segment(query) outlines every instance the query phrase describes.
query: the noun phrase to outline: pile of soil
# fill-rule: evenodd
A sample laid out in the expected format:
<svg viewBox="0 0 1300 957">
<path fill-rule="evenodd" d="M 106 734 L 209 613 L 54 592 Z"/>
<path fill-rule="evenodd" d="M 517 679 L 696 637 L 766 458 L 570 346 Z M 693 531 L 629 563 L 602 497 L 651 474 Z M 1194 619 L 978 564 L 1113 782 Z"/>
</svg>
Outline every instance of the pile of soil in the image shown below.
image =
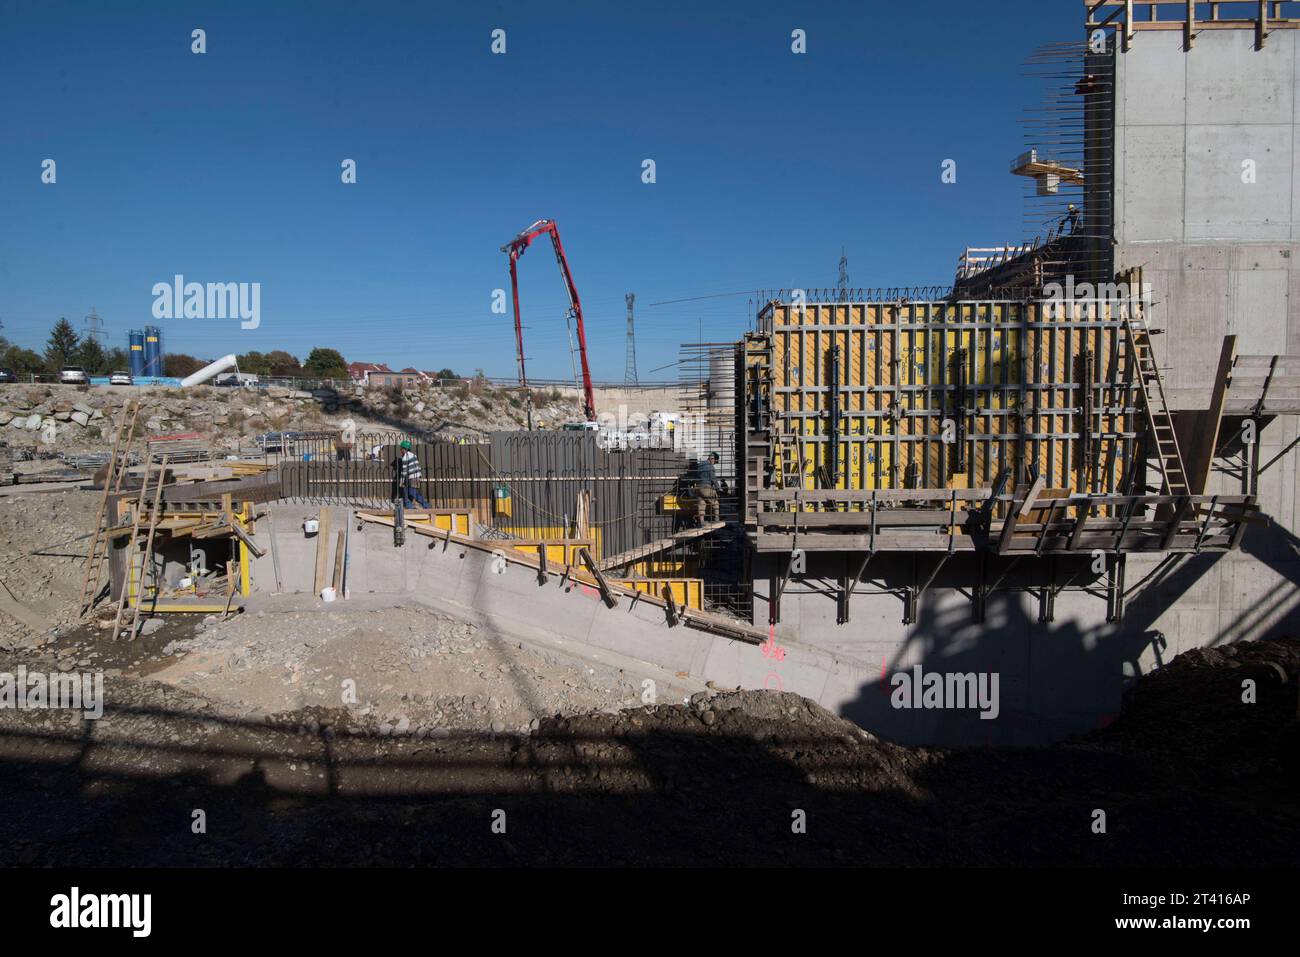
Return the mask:
<svg viewBox="0 0 1300 957">
<path fill-rule="evenodd" d="M 1155 767 L 1202 781 L 1235 782 L 1300 783 L 1300 639 L 1286 638 L 1190 650 L 1138 682 L 1126 693 L 1119 719 L 1091 736 L 1092 740 L 1140 755 Z"/>
</svg>

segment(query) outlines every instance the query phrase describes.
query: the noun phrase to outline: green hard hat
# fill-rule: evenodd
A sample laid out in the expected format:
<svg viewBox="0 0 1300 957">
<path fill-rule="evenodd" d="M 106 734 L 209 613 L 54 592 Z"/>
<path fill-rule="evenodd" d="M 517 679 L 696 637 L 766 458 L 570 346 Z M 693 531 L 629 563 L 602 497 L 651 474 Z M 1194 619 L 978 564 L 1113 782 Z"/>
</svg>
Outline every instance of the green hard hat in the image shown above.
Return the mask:
<svg viewBox="0 0 1300 957">
<path fill-rule="evenodd" d="M 403 449 L 409 450 L 413 447 L 409 440 L 402 440 L 399 446 Z"/>
</svg>

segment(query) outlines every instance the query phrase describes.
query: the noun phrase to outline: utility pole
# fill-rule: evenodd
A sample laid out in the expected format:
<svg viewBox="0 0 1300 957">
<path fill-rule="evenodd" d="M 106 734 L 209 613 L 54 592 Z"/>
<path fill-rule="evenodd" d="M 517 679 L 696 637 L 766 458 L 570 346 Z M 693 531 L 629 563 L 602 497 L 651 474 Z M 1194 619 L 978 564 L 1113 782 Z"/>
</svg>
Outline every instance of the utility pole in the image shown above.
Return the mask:
<svg viewBox="0 0 1300 957">
<path fill-rule="evenodd" d="M 635 297 L 635 293 L 626 293 L 625 298 L 627 310 L 626 353 L 624 386 L 638 385 L 638 379 L 635 340 L 633 308 Z"/>
</svg>

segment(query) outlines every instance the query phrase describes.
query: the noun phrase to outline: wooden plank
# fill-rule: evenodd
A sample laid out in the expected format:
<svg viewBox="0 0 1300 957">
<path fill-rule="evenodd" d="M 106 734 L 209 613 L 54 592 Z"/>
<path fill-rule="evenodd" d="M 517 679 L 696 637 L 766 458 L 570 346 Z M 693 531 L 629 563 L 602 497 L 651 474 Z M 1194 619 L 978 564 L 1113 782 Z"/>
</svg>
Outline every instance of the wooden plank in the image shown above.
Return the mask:
<svg viewBox="0 0 1300 957">
<path fill-rule="evenodd" d="M 896 527 L 936 525 L 946 527 L 952 520 L 952 511 L 947 508 L 898 508 L 849 512 L 763 512 L 758 514 L 758 524 L 763 527 L 788 527 L 796 524 L 800 527 L 845 527 L 868 526 L 874 523 L 879 527 Z"/>
<path fill-rule="evenodd" d="M 991 496 L 991 488 L 965 489 L 897 489 L 883 488 L 879 489 L 827 489 L 811 490 L 785 489 L 760 489 L 757 494 L 757 500 L 764 502 L 792 501 L 797 497 L 812 502 L 840 502 L 857 503 L 871 501 L 873 497 L 882 502 L 905 501 L 935 501 L 947 504 L 955 490 L 958 501 L 983 501 Z"/>
<path fill-rule="evenodd" d="M 1195 417 L 1197 427 L 1191 436 L 1191 442 L 1185 459 L 1186 481 L 1189 492 L 1194 495 L 1204 494 L 1210 476 L 1214 453 L 1217 448 L 1222 418 L 1235 358 L 1237 337 L 1233 334 L 1224 337 L 1209 406 Z"/>
<path fill-rule="evenodd" d="M 585 546 L 579 549 L 579 556 L 581 560 L 595 579 L 601 592 L 602 598 L 607 606 L 612 609 L 618 605 L 617 598 L 611 588 L 598 565 L 592 557 L 590 552 Z"/>
<path fill-rule="evenodd" d="M 341 597 L 342 580 L 345 550 L 346 527 L 337 532 L 336 539 L 334 569 L 332 580 L 332 586 L 335 590 L 336 596 Z"/>
<path fill-rule="evenodd" d="M 657 540 L 634 548 L 602 560 L 599 565 L 602 570 L 609 570 L 638 561 L 673 547 L 682 542 L 698 538 L 725 527 L 726 522 L 714 522 L 701 527 L 688 529 L 667 538 Z"/>
<path fill-rule="evenodd" d="M 328 508 L 322 508 L 318 517 L 319 527 L 317 535 L 317 548 L 314 581 L 314 593 L 318 598 L 325 585 L 324 585 L 329 549 L 330 527 Z"/>
</svg>

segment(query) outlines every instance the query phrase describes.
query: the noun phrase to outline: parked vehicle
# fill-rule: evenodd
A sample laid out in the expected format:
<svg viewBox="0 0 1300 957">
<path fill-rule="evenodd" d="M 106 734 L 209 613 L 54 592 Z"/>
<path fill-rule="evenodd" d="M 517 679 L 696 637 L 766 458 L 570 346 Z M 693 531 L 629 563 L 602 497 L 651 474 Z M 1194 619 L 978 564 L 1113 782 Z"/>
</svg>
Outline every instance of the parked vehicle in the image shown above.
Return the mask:
<svg viewBox="0 0 1300 957">
<path fill-rule="evenodd" d="M 112 373 L 109 380 L 109 384 L 113 386 L 121 385 L 130 386 L 134 384 L 133 378 L 129 372 L 123 371 L 117 371 Z"/>
<path fill-rule="evenodd" d="M 89 378 L 85 369 L 81 367 L 63 367 L 60 372 L 60 383 L 65 384 L 84 385 L 89 384 Z"/>
<path fill-rule="evenodd" d="M 0 369 L 0 383 L 16 383 L 18 380 L 15 372 L 11 369 Z"/>
<path fill-rule="evenodd" d="M 260 383 L 259 377 L 255 374 L 247 373 L 229 372 L 221 374 L 214 378 L 212 384 L 218 387 L 257 387 Z"/>
</svg>

